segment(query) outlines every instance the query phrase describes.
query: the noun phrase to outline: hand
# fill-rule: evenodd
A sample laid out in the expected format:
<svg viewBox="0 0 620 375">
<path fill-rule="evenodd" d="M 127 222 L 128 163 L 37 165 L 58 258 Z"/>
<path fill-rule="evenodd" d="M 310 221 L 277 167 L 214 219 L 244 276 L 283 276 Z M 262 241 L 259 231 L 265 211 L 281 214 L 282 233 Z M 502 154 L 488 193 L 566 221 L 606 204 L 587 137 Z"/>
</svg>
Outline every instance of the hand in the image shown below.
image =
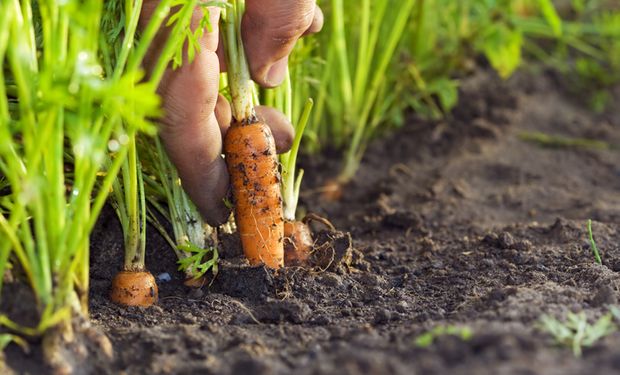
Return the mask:
<svg viewBox="0 0 620 375">
<path fill-rule="evenodd" d="M 158 90 L 162 97 L 165 114 L 161 122 L 160 137 L 171 160 L 178 170 L 184 188 L 208 223 L 212 225 L 223 224 L 228 218 L 229 210 L 224 203 L 229 191 L 229 177 L 222 156 L 222 140 L 231 122 L 231 111 L 228 102 L 218 93 L 220 66 L 223 55 L 219 41 L 218 22 L 220 14 L 220 8 L 209 8 L 212 32 L 206 32 L 200 43 L 201 49 L 192 63 L 186 64 L 175 70 L 170 69 L 165 74 Z M 278 86 L 285 77 L 288 57 L 297 39 L 306 34 L 320 31 L 324 18 L 314 0 L 246 0 L 246 12 L 242 21 L 242 35 L 252 77 L 255 82 L 266 87 Z M 290 148 L 293 137 L 293 128 L 284 115 L 274 109 L 261 106 L 256 109 L 257 116 L 270 126 L 275 139 L 277 152 L 285 152 Z M 156 60 L 166 36 L 165 28 L 161 30 L 146 57 L 146 70 L 150 68 L 148 62 Z M 141 25 L 145 25 L 159 0 L 146 0 L 142 8 Z M 192 28 L 198 27 L 203 12 L 197 8 L 193 17 Z"/>
</svg>

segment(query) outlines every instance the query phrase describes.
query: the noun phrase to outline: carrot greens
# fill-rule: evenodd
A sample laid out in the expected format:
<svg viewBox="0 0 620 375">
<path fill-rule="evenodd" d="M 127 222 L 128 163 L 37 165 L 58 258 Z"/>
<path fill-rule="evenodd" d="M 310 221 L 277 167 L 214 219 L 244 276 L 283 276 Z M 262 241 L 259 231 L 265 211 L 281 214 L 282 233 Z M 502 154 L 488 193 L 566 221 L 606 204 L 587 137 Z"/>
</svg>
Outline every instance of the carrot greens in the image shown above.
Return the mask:
<svg viewBox="0 0 620 375">
<path fill-rule="evenodd" d="M 162 0 L 137 43 L 135 39 L 142 0 L 111 1 L 85 0 L 46 1 L 11 0 L 0 2 L 0 160 L 0 172 L 10 188 L 2 193 L 0 218 L 0 276 L 12 265 L 19 265 L 39 303 L 33 309 L 39 312 L 40 320 L 36 327 L 19 327 L 3 316 L 0 322 L 11 330 L 28 335 L 41 335 L 53 327 L 71 331 L 71 317 L 88 315 L 89 251 L 89 235 L 110 192 L 116 184 L 117 173 L 124 167 L 130 183 L 123 196 L 128 226 L 132 229 L 127 243 L 135 242 L 135 214 L 139 199 L 139 165 L 133 148 L 135 133 L 142 131 L 153 133 L 155 128 L 151 120 L 160 114 L 160 100 L 155 91 L 163 71 L 188 38 L 190 16 L 197 1 Z M 179 16 L 168 22 L 171 32 L 150 76 L 146 77 L 141 67 L 146 52 L 158 30 L 173 11 Z"/>
</svg>

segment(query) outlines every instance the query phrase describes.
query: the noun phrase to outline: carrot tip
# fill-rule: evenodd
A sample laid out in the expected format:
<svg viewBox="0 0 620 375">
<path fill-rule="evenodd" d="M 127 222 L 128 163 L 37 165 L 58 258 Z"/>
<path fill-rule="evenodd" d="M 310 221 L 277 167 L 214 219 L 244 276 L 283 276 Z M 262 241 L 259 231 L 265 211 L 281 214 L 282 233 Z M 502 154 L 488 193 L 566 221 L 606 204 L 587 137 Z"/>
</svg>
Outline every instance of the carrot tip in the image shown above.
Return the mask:
<svg viewBox="0 0 620 375">
<path fill-rule="evenodd" d="M 327 181 L 325 185 L 320 189 L 322 199 L 328 202 L 333 202 L 338 201 L 342 198 L 343 192 L 343 187 L 341 183 L 334 179 Z"/>
<path fill-rule="evenodd" d="M 193 288 L 200 288 L 204 286 L 207 282 L 206 276 L 202 276 L 197 278 L 191 277 L 185 279 L 184 284 L 185 286 Z"/>
</svg>

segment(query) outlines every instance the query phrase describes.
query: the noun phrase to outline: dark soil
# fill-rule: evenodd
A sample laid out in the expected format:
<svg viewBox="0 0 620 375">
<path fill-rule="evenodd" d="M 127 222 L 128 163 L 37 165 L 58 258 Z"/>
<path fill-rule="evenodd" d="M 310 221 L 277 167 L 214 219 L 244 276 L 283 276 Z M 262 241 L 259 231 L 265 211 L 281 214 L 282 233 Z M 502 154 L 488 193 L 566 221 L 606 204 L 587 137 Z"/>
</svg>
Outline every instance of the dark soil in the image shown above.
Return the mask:
<svg viewBox="0 0 620 375">
<path fill-rule="evenodd" d="M 320 232 L 318 244 L 338 255 L 328 269 L 288 268 L 276 274 L 262 267 L 249 268 L 239 256 L 238 242 L 231 238 L 224 240 L 219 276 L 201 291 L 184 287 L 172 253 L 158 236 L 149 237 L 148 268 L 157 276 L 167 272 L 173 280 L 159 283 L 161 301 L 153 308 L 120 308 L 107 299 L 112 274 L 120 268 L 122 238 L 112 212 L 105 213 L 92 240 L 91 320 L 112 340 L 116 359 L 96 365 L 96 373 L 165 374 L 307 374 L 326 373 L 349 374 L 571 374 L 620 372 L 620 333 L 614 333 L 585 349 L 582 359 L 575 358 L 569 348 L 555 346 L 551 337 L 537 329 L 540 317 L 545 313 L 562 319 L 568 311 L 583 311 L 593 320 L 608 311 L 608 305 L 617 304 L 620 293 L 620 155 L 619 151 L 561 147 L 549 148 L 519 139 L 523 131 L 541 131 L 553 135 L 600 140 L 620 146 L 620 112 L 595 115 L 582 106 L 582 99 L 563 93 L 550 74 L 529 72 L 504 82 L 485 72 L 462 81 L 460 106 L 443 122 L 422 121 L 412 117 L 407 126 L 370 146 L 359 172 L 338 203 L 321 202 L 319 189 L 337 167 L 333 158 L 305 159 L 306 178 L 303 206 L 329 218 L 343 233 Z M 416 347 L 416 337 L 438 325 L 470 326 L 474 336 L 467 340 L 452 336 L 440 336 L 428 347 Z M 18 348 L 10 346 L 6 354 L 9 367 L 37 374 L 37 352 L 25 357 Z M 589 217 L 604 264 L 595 263 L 585 229 Z M 620 108 L 619 99 L 611 107 Z"/>
</svg>

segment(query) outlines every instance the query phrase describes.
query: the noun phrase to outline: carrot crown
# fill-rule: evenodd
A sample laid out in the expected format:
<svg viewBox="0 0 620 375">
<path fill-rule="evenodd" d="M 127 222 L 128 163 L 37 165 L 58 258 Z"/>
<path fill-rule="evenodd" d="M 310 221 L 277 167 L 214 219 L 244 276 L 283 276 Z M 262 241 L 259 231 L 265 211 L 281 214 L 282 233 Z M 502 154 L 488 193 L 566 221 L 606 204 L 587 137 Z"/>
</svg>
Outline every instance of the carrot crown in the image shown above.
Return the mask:
<svg viewBox="0 0 620 375">
<path fill-rule="evenodd" d="M 254 109 L 256 102 L 256 96 L 253 82 L 252 82 L 244 50 L 240 27 L 243 14 L 245 10 L 245 0 L 228 0 L 228 5 L 222 13 L 223 25 L 221 32 L 224 36 L 229 84 L 232 102 L 232 114 L 237 123 L 246 124 L 253 123 L 257 121 Z"/>
</svg>

